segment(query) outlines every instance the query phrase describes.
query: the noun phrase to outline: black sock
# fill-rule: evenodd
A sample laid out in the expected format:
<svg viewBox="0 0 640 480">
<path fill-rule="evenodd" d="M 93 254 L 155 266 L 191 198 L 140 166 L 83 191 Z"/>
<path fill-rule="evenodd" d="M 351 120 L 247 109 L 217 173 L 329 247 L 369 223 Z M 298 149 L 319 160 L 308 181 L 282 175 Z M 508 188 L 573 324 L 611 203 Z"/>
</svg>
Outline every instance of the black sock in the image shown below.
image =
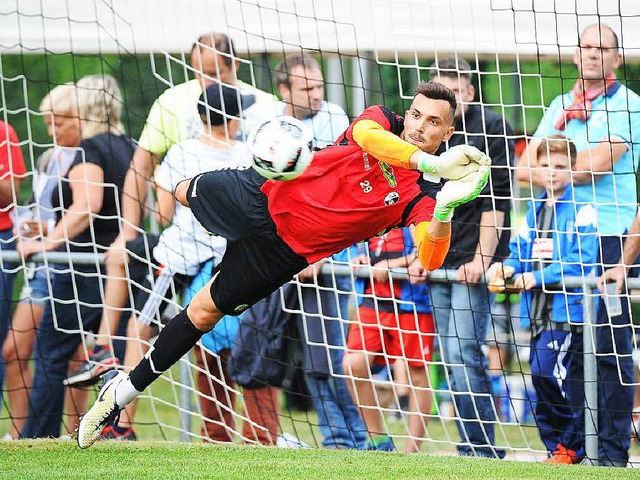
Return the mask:
<svg viewBox="0 0 640 480">
<path fill-rule="evenodd" d="M 174 364 L 193 347 L 205 332 L 198 330 L 187 316 L 186 306 L 182 311 L 171 320 L 167 324 L 161 331 L 152 348 L 135 368 L 129 374 L 129 379 L 136 390 L 142 392 L 165 371 Z"/>
</svg>

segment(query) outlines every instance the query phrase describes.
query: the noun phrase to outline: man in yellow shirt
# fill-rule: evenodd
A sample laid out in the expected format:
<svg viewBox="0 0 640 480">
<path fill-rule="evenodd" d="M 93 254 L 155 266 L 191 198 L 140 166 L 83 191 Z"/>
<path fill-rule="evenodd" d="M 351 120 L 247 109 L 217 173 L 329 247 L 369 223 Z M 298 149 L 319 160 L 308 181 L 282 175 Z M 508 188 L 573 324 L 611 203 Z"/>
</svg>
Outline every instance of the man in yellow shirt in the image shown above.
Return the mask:
<svg viewBox="0 0 640 480">
<path fill-rule="evenodd" d="M 193 138 L 198 138 L 202 131 L 202 126 L 197 109 L 198 99 L 207 86 L 218 83 L 236 87 L 239 93 L 238 100 L 241 104 L 242 127 L 242 138 L 258 122 L 275 115 L 275 97 L 237 79 L 240 62 L 236 56 L 232 39 L 224 33 L 208 33 L 199 37 L 192 47 L 190 54 L 190 62 L 194 75 L 194 79 L 171 87 L 161 94 L 151 107 L 130 168 L 124 183 L 122 201 L 123 230 L 111 247 L 107 255 L 113 255 L 117 249 L 123 249 L 125 242 L 137 236 L 141 217 L 141 207 L 146 197 L 148 183 L 151 179 L 154 168 L 173 144 Z"/>
</svg>

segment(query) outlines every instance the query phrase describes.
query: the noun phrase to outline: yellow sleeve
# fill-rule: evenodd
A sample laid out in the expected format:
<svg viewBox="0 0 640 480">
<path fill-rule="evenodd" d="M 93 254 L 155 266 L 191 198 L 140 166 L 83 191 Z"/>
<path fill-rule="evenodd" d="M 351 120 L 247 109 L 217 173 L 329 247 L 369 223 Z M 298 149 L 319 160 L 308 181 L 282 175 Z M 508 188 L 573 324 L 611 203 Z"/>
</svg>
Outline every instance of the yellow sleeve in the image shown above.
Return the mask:
<svg viewBox="0 0 640 480">
<path fill-rule="evenodd" d="M 161 99 L 157 99 L 152 106 L 147 118 L 144 128 L 139 139 L 139 146 L 159 156 L 163 156 L 173 144 L 180 141 L 180 127 L 177 113 L 171 109 L 171 106 L 163 103 Z"/>
<path fill-rule="evenodd" d="M 391 132 L 386 130 L 379 124 L 372 120 L 364 119 L 357 122 L 354 126 L 352 132 L 353 138 L 358 145 L 366 152 L 372 155 L 378 159 L 390 165 L 405 168 L 410 168 L 409 160 L 412 155 L 419 148 L 407 142 Z"/>
<path fill-rule="evenodd" d="M 428 229 L 430 222 L 421 222 L 416 227 L 415 234 L 418 247 L 418 258 L 423 266 L 428 270 L 434 270 L 438 268 L 442 265 L 449 250 L 450 242 L 450 235 L 443 237 L 433 237 L 428 233 Z"/>
</svg>

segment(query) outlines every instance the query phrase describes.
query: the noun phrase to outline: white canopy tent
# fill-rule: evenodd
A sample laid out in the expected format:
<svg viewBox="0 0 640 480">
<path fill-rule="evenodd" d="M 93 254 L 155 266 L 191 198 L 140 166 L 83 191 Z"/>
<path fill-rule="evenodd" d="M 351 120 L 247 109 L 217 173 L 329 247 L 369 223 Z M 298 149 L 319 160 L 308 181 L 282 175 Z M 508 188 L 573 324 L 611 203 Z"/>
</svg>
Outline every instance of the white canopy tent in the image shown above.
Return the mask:
<svg viewBox="0 0 640 480">
<path fill-rule="evenodd" d="M 569 55 L 576 45 L 579 31 L 587 25 L 599 21 L 610 25 L 620 36 L 625 55 L 629 60 L 640 58 L 640 3 L 636 0 L 582 0 L 578 2 L 555 0 L 46 0 L 5 0 L 0 3 L 0 53 L 56 52 L 91 53 L 119 53 L 174 52 L 187 50 L 198 34 L 215 30 L 228 32 L 234 37 L 239 53 L 276 52 L 304 49 L 320 50 L 324 53 L 356 54 L 364 52 L 401 57 L 453 53 L 483 56 L 529 57 L 537 55 Z"/>
</svg>

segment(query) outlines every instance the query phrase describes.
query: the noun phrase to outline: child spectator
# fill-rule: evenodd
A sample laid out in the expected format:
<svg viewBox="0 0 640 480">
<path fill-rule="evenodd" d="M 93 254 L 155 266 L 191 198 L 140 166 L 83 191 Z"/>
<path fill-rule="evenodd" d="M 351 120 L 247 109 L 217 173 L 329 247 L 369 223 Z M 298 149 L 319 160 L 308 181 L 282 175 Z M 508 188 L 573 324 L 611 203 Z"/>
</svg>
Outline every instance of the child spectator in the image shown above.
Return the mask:
<svg viewBox="0 0 640 480">
<path fill-rule="evenodd" d="M 567 288 L 562 283 L 565 276 L 587 276 L 595 265 L 597 256 L 596 211 L 591 204 L 575 204 L 571 183 L 571 170 L 576 160 L 576 150 L 573 143 L 561 135 L 552 135 L 542 141 L 537 150 L 538 169 L 544 181 L 545 193 L 539 198 L 532 201 L 527 213 L 527 230 L 511 241 L 509 258 L 502 264 L 495 264 L 487 272 L 489 282 L 499 290 L 504 290 L 504 280 L 514 277 L 510 289 L 522 291 L 521 315 L 531 319 L 532 332 L 530 361 L 533 385 L 538 396 L 535 415 L 540 436 L 551 456 L 544 462 L 564 464 L 578 463 L 584 455 L 584 408 L 582 347 L 583 295 L 582 289 Z"/>
<path fill-rule="evenodd" d="M 389 269 L 407 267 L 416 257 L 413 239 L 409 228 L 392 229 L 389 233 L 369 239 L 369 257 L 359 257 L 360 262 L 372 263 L 372 278 L 365 287 L 363 302 L 358 309 L 357 321 L 350 326 L 347 342 L 347 353 L 344 359 L 344 371 L 355 378 L 348 383 L 353 400 L 359 407 L 370 437 L 367 449 L 393 451 L 395 447 L 389 435 L 383 432 L 382 413 L 377 403 L 371 377 L 372 365 L 386 367 L 397 359 L 406 360 L 410 390 L 409 413 L 409 438 L 405 445 L 405 452 L 417 452 L 424 435 L 432 401 L 427 362 L 431 361 L 434 338 L 434 326 L 429 299 L 428 288 L 425 283 L 413 285 L 407 280 L 392 280 Z"/>
</svg>

